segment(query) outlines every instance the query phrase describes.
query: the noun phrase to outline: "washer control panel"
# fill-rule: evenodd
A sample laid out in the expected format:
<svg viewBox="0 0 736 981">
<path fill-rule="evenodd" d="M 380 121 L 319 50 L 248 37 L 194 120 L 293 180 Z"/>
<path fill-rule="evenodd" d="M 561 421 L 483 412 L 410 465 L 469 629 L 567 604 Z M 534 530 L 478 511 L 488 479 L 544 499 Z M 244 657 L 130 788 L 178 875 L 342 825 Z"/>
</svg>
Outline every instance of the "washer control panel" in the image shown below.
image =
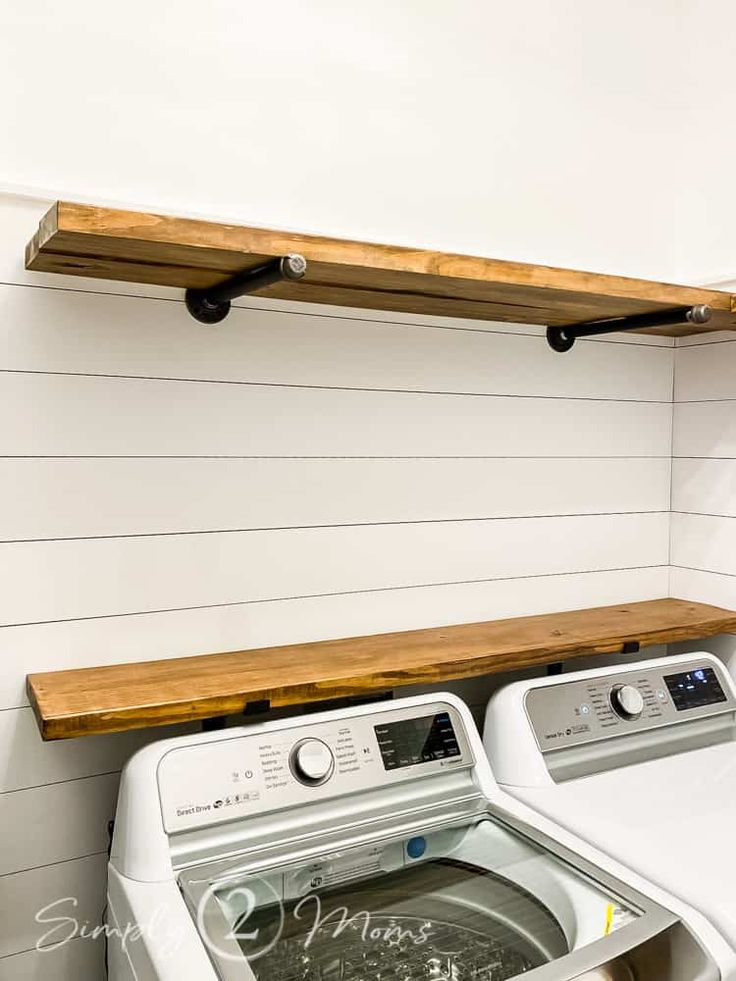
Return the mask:
<svg viewBox="0 0 736 981">
<path fill-rule="evenodd" d="M 695 660 L 691 663 L 678 662 L 670 669 L 665 662 L 658 668 L 642 668 L 597 675 L 586 679 L 530 688 L 525 695 L 525 707 L 539 748 L 544 753 L 636 732 L 641 732 L 736 710 L 736 702 L 720 666 Z"/>
<path fill-rule="evenodd" d="M 474 761 L 458 711 L 442 702 L 422 705 L 349 716 L 320 723 L 293 725 L 270 729 L 234 730 L 232 738 L 223 733 L 219 738 L 172 748 L 160 759 L 157 775 L 159 796 L 165 831 L 173 833 L 297 806 L 328 798 L 357 793 L 472 765 Z"/>
</svg>

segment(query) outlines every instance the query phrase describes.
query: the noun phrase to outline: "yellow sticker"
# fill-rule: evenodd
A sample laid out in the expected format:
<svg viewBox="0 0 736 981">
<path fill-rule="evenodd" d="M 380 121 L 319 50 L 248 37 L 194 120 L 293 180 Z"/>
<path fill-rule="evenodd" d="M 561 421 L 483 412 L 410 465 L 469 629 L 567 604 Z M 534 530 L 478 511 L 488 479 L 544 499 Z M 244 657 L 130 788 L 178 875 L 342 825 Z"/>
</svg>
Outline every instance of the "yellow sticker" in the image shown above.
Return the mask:
<svg viewBox="0 0 736 981">
<path fill-rule="evenodd" d="M 614 904 L 610 903 L 607 905 L 605 927 L 604 932 L 604 936 L 608 936 L 610 934 L 613 922 L 614 910 Z"/>
</svg>

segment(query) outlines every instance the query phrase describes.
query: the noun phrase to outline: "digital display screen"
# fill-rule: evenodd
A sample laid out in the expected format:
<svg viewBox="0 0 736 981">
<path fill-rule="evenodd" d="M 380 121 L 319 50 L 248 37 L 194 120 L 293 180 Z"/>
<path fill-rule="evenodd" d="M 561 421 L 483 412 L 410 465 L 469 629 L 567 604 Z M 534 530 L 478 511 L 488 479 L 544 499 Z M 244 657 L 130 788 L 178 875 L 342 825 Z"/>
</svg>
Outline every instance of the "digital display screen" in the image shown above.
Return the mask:
<svg viewBox="0 0 736 981">
<path fill-rule="evenodd" d="M 460 750 L 449 713 L 443 712 L 435 715 L 379 725 L 374 727 L 384 767 L 388 770 L 454 757 L 461 755 Z"/>
<path fill-rule="evenodd" d="M 726 701 L 726 697 L 714 669 L 710 667 L 705 667 L 686 672 L 664 676 L 665 682 L 676 709 L 680 711 L 708 705 Z"/>
</svg>

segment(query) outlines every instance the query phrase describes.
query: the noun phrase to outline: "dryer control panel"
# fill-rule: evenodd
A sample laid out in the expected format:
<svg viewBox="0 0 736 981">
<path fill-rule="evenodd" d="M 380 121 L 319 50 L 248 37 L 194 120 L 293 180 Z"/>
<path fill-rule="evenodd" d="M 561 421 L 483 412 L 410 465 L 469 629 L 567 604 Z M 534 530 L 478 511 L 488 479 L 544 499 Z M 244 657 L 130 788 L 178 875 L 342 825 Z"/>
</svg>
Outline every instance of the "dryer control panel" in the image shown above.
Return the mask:
<svg viewBox="0 0 736 981">
<path fill-rule="evenodd" d="M 735 711 L 736 705 L 730 686 L 720 665 L 698 659 L 688 662 L 678 661 L 669 666 L 665 659 L 655 668 L 643 666 L 568 682 L 530 688 L 525 697 L 525 708 L 539 748 L 544 754 L 603 740 L 636 734 L 653 733 L 668 726 L 698 722 L 700 731 L 704 729 L 703 720 Z"/>
<path fill-rule="evenodd" d="M 194 742 L 171 749 L 160 759 L 157 776 L 163 823 L 167 833 L 182 831 L 360 792 L 473 765 L 473 758 L 460 715 L 452 706 L 441 702 L 392 710 L 368 711 L 363 715 L 350 714 L 326 723 L 288 725 L 249 732 L 242 727 L 213 740 Z"/>
</svg>

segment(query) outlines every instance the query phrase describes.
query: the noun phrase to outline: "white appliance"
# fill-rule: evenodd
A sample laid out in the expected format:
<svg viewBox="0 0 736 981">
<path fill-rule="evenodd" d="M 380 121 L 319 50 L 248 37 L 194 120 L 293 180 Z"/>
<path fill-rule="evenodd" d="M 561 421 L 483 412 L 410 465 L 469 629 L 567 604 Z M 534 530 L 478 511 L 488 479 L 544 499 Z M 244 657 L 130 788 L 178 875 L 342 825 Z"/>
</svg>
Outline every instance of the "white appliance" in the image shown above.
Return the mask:
<svg viewBox="0 0 736 981">
<path fill-rule="evenodd" d="M 736 937 L 736 688 L 725 666 L 711 654 L 696 653 L 518 682 L 501 689 L 489 702 L 483 739 L 496 780 L 509 792 L 703 913 L 735 949 Z"/>
<path fill-rule="evenodd" d="M 242 981 L 414 981 L 500 981 L 526 972 L 533 981 L 579 978 L 709 981 L 728 976 L 730 952 L 716 932 L 687 908 L 625 872 L 612 860 L 597 868 L 598 853 L 497 789 L 468 708 L 452 695 L 429 695 L 293 719 L 165 740 L 137 752 L 123 771 L 109 870 L 109 975 L 112 981 Z"/>
</svg>

